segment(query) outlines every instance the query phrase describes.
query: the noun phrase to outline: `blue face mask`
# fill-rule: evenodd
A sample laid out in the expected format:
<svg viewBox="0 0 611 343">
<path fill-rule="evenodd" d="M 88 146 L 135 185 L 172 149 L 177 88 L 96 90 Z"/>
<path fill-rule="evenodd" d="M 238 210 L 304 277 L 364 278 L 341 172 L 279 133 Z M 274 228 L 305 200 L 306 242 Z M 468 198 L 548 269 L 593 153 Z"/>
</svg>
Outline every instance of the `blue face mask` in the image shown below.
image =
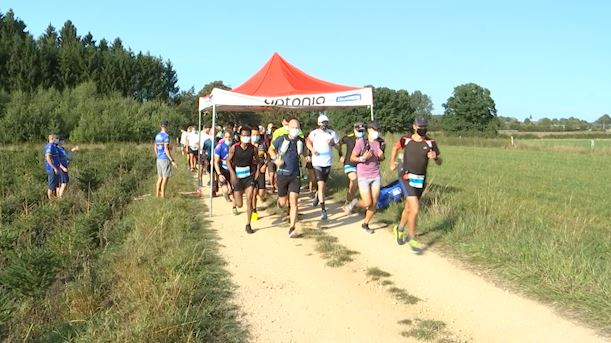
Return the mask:
<svg viewBox="0 0 611 343">
<path fill-rule="evenodd" d="M 232 143 L 233 142 L 229 139 L 225 139 L 224 144 L 228 146 L 230 146 Z"/>
<path fill-rule="evenodd" d="M 360 138 L 362 138 L 364 134 L 363 131 L 356 131 L 355 133 L 355 137 Z"/>
</svg>

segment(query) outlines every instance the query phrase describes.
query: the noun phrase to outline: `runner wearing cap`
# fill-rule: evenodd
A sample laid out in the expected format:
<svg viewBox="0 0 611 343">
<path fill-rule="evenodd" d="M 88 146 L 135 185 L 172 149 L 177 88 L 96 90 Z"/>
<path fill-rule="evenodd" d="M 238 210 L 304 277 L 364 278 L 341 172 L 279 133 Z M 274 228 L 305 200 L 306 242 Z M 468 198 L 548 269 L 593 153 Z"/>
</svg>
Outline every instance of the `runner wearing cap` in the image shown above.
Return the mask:
<svg viewBox="0 0 611 343">
<path fill-rule="evenodd" d="M 353 131 L 349 134 L 343 137 L 340 141 L 339 149 L 340 151 L 340 162 L 343 166 L 344 172 L 348 177 L 349 183 L 345 201 L 344 208 L 346 210 L 353 200 L 358 187 L 357 180 L 357 163 L 352 161 L 351 160 L 351 155 L 357 140 L 364 137 L 365 126 L 360 122 L 358 122 L 353 125 Z M 345 154 L 342 154 L 342 145 L 346 145 L 346 150 Z"/>
<path fill-rule="evenodd" d="M 407 191 L 407 195 L 404 207 L 399 224 L 394 226 L 393 230 L 396 240 L 399 245 L 406 243 L 405 228 L 407 225 L 408 233 L 407 239 L 413 252 L 417 254 L 422 253 L 424 246 L 415 239 L 416 235 L 416 228 L 417 216 L 419 209 L 419 200 L 426 186 L 426 175 L 429 160 L 434 160 L 437 165 L 441 165 L 442 161 L 440 156 L 440 152 L 435 141 L 426 136 L 428 123 L 426 118 L 418 117 L 413 124 L 414 133 L 408 138 L 402 137 L 395 145 L 394 150 L 403 150 L 403 162 L 402 175 L 401 179 Z M 391 170 L 395 170 L 397 165 L 395 160 L 391 160 Z"/>
<path fill-rule="evenodd" d="M 318 186 L 315 198 L 313 200 L 314 207 L 320 205 L 321 209 L 321 220 L 327 220 L 328 217 L 325 205 L 325 185 L 328 180 L 332 164 L 332 147 L 337 146 L 339 151 L 339 139 L 335 132 L 328 127 L 329 119 L 326 115 L 319 115 L 317 122 L 319 127 L 308 135 L 306 142 L 308 148 L 312 154 L 312 162 L 315 172 Z"/>
<path fill-rule="evenodd" d="M 369 122 L 367 132 L 367 138 L 358 139 L 350 156 L 350 160 L 357 164 L 358 186 L 360 192 L 361 200 L 357 202 L 356 198 L 352 200 L 345 210 L 349 214 L 355 205 L 366 209 L 366 214 L 361 228 L 367 233 L 371 234 L 375 232 L 369 228 L 369 224 L 373 217 L 376 211 L 376 207 L 380 192 L 381 183 L 380 162 L 384 159 L 384 155 L 379 138 L 378 126 L 376 122 Z"/>
<path fill-rule="evenodd" d="M 171 166 L 176 167 L 176 164 L 172 156 L 170 146 L 170 138 L 167 132 L 167 129 L 169 124 L 167 120 L 162 120 L 160 123 L 161 130 L 155 137 L 154 149 L 157 160 L 157 167 L 158 179 L 156 183 L 156 196 L 161 198 L 165 197 L 165 192 L 167 188 L 167 183 L 172 174 L 171 171 Z"/>
<path fill-rule="evenodd" d="M 230 147 L 229 153 L 227 159 L 227 166 L 229 171 L 234 192 L 234 201 L 235 207 L 240 208 L 243 206 L 243 194 L 245 195 L 246 203 L 246 223 L 245 230 L 249 235 L 255 232 L 251 229 L 252 209 L 252 204 L 253 190 L 259 175 L 259 161 L 257 149 L 251 142 L 251 134 L 252 130 L 245 126 L 240 129 L 240 142 Z"/>
<path fill-rule="evenodd" d="M 304 154 L 304 140 L 299 136 L 300 126 L 298 119 L 291 119 L 288 125 L 288 134 L 281 136 L 274 140 L 269 149 L 270 156 L 274 159 L 277 166 L 278 201 L 278 205 L 285 208 L 289 206 L 289 217 L 290 227 L 288 233 L 290 238 L 298 237 L 298 233 L 295 229 L 297 219 L 298 207 L 298 198 L 300 190 L 300 177 L 299 158 Z"/>
</svg>

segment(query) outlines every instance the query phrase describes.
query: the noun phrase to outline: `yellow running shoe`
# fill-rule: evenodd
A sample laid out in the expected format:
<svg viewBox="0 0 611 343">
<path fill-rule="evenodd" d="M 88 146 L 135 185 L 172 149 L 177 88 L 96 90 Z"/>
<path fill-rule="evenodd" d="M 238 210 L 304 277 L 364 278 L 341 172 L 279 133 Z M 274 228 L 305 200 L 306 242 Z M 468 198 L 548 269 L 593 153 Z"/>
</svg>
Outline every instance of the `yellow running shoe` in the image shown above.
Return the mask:
<svg viewBox="0 0 611 343">
<path fill-rule="evenodd" d="M 393 232 L 395 236 L 396 241 L 398 245 L 402 245 L 405 244 L 405 231 L 399 231 L 398 228 L 398 224 L 393 227 Z"/>
<path fill-rule="evenodd" d="M 425 245 L 420 243 L 414 239 L 409 240 L 409 244 L 413 253 L 418 255 L 422 253 L 425 247 Z"/>
<path fill-rule="evenodd" d="M 259 219 L 258 212 L 254 211 L 253 213 L 252 211 L 251 217 L 251 221 L 253 221 L 253 222 L 258 220 Z"/>
</svg>

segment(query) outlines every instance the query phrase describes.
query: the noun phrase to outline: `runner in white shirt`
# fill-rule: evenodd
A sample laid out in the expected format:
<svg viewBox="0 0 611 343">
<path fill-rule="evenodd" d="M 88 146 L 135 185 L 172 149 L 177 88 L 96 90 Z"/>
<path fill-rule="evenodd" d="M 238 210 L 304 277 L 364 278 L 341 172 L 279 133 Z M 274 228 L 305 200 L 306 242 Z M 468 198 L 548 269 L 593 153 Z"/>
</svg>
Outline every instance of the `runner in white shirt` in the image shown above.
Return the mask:
<svg viewBox="0 0 611 343">
<path fill-rule="evenodd" d="M 180 148 L 183 156 L 184 156 L 186 152 L 187 140 L 188 132 L 184 130 L 181 129 L 180 144 Z"/>
<path fill-rule="evenodd" d="M 189 166 L 191 171 L 195 173 L 197 162 L 198 153 L 199 147 L 199 133 L 194 127 L 190 127 L 189 133 L 187 138 L 188 152 Z"/>
<path fill-rule="evenodd" d="M 320 204 L 321 210 L 321 220 L 327 220 L 327 213 L 325 205 L 325 187 L 328 180 L 332 163 L 332 156 L 333 154 L 332 147 L 336 146 L 339 150 L 339 138 L 335 132 L 328 128 L 329 118 L 325 115 L 320 115 L 317 122 L 320 127 L 310 133 L 306 141 L 307 146 L 312 154 L 311 160 L 315 171 L 318 189 L 313 200 L 314 208 Z"/>
</svg>

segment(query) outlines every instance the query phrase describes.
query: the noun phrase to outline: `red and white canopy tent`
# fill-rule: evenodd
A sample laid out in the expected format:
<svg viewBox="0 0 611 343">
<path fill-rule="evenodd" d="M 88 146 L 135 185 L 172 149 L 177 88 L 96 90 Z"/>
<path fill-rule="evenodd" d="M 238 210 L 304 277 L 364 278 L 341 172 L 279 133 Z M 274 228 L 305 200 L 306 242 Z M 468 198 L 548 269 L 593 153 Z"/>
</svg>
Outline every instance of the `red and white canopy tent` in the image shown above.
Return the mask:
<svg viewBox="0 0 611 343">
<path fill-rule="evenodd" d="M 231 112 L 244 111 L 252 112 L 273 109 L 310 110 L 325 110 L 331 108 L 370 107 L 371 118 L 373 121 L 373 102 L 372 89 L 368 87 L 354 87 L 337 84 L 321 80 L 307 74 L 289 63 L 278 54 L 274 53 L 264 66 L 246 82 L 230 91 L 217 88 L 213 89 L 210 95 L 199 98 L 200 131 L 201 133 L 201 112 L 207 110 L 212 109 L 212 146 L 215 147 L 215 130 L 217 111 L 227 111 Z M 211 194 L 210 213 L 212 216 L 212 178 L 211 176 Z"/>
</svg>

